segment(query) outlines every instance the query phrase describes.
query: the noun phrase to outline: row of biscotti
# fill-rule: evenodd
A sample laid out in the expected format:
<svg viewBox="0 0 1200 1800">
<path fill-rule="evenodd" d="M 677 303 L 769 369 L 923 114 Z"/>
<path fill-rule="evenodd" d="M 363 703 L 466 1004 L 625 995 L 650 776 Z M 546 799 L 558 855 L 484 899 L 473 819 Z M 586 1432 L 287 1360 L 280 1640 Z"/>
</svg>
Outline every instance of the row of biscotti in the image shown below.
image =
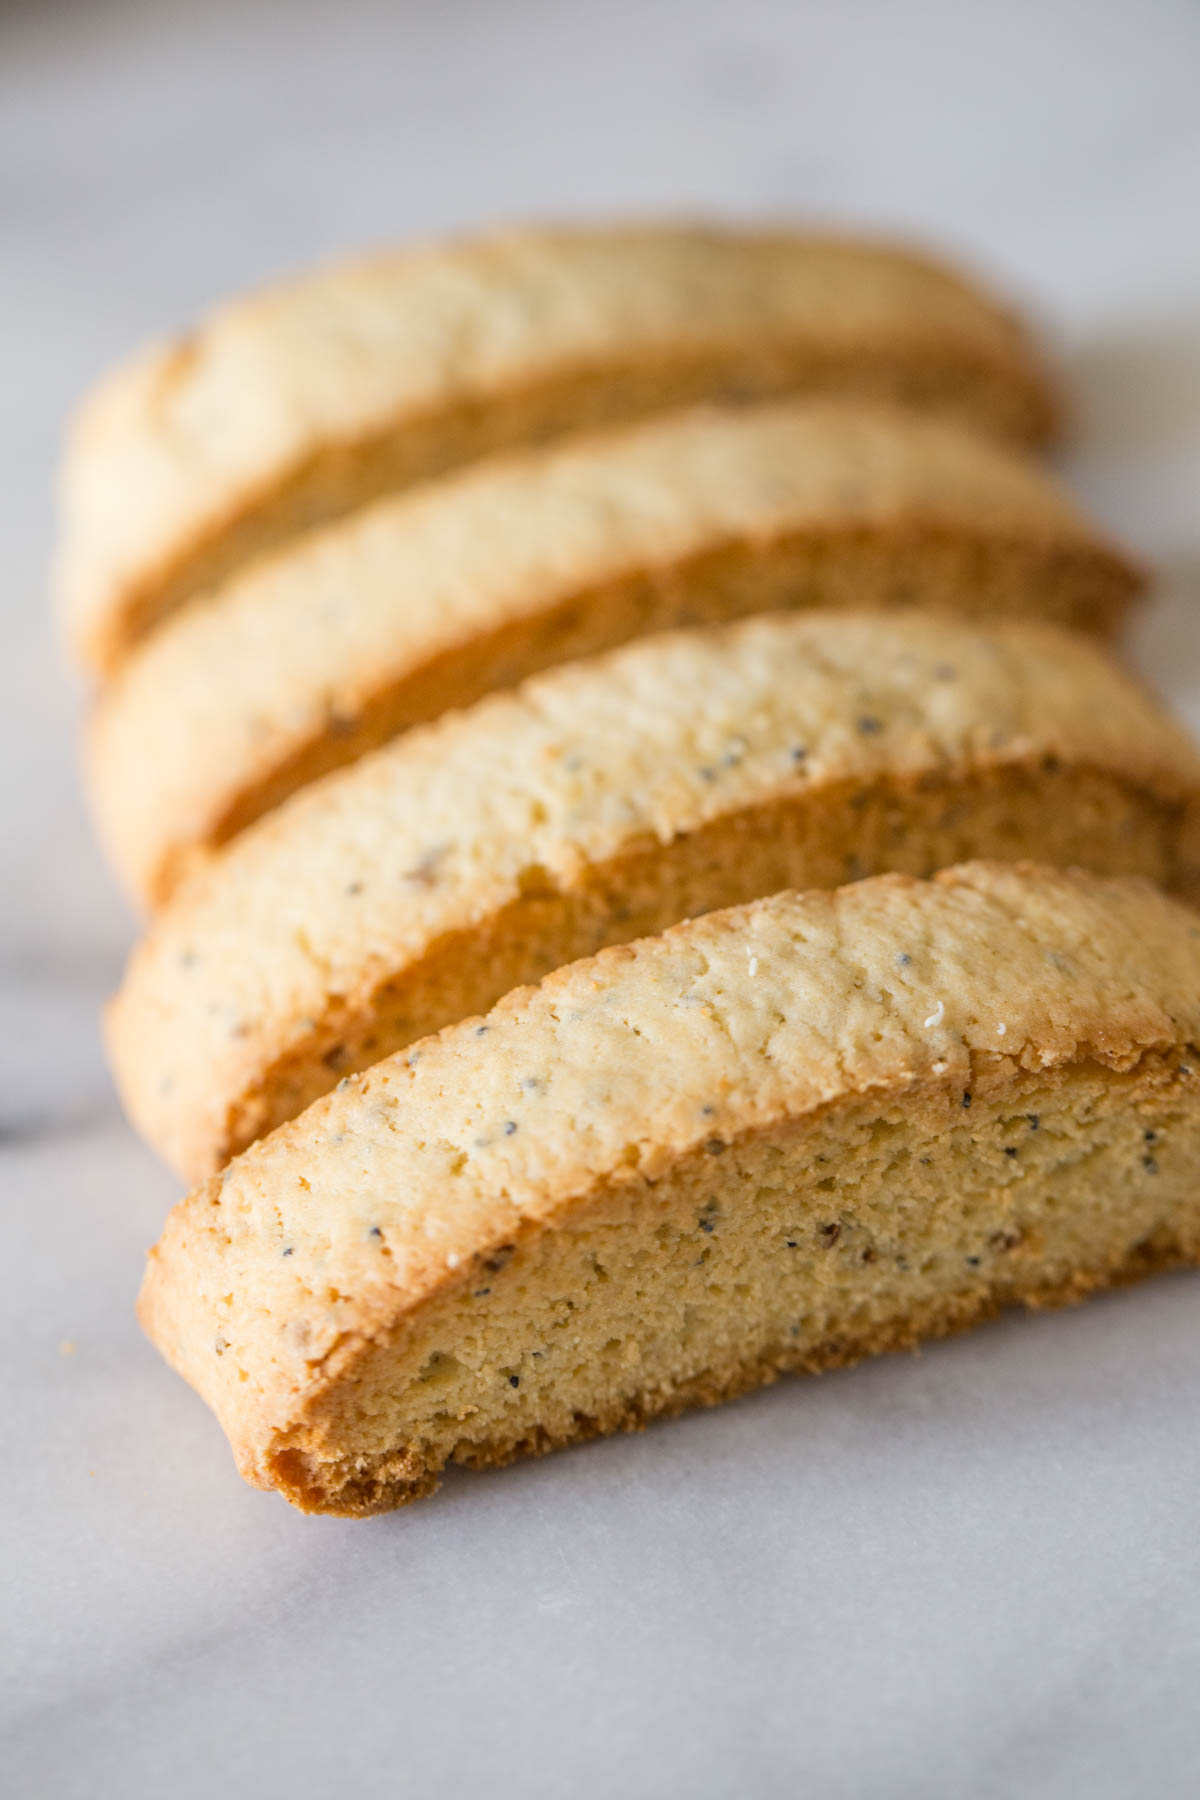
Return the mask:
<svg viewBox="0 0 1200 1800">
<path fill-rule="evenodd" d="M 1036 463 L 961 427 L 859 403 L 810 402 L 689 412 L 564 447 L 502 459 L 374 506 L 263 561 L 182 611 L 128 658 L 100 699 L 88 739 L 89 786 L 102 838 L 127 885 L 142 900 L 160 904 L 190 869 L 298 788 L 412 726 L 540 670 L 678 623 L 725 620 L 766 610 L 935 607 L 976 618 L 1040 616 L 1109 636 L 1140 587 L 1138 571 L 1094 530 Z"/>
<path fill-rule="evenodd" d="M 57 570 L 65 625 L 75 650 L 93 666 L 109 670 L 133 643 L 188 597 L 215 585 L 248 558 L 372 499 L 492 452 L 715 398 L 743 401 L 816 390 L 889 397 L 958 416 L 1019 441 L 1042 442 L 1055 426 L 1056 403 L 1023 329 L 999 303 L 930 259 L 885 245 L 795 233 L 650 225 L 638 228 L 509 231 L 334 268 L 223 308 L 189 336 L 143 353 L 103 382 L 85 407 L 73 432 L 64 481 L 65 534 Z"/>
<path fill-rule="evenodd" d="M 1195 1233 L 1177 1180 L 1123 1196 L 1128 1111 L 1163 1099 L 1148 1020 L 1184 961 L 1189 918 L 1144 890 L 995 869 L 759 905 L 634 946 L 635 979 L 612 995 L 627 1056 L 589 1006 L 621 962 L 585 961 L 477 1020 L 513 986 L 710 909 L 893 869 L 921 876 L 963 857 L 1039 857 L 1197 890 L 1200 757 L 1153 701 L 1097 648 L 1030 615 L 1111 634 L 1140 580 L 1032 462 L 977 429 L 1036 437 L 1051 409 L 1022 336 L 995 306 L 912 258 L 809 241 L 660 233 L 512 239 L 383 264 L 228 313 L 182 350 L 113 386 L 82 434 L 73 487 L 81 502 L 63 566 L 110 679 L 91 732 L 91 785 L 107 843 L 133 890 L 165 905 L 136 954 L 109 1022 L 114 1062 L 131 1116 L 182 1172 L 199 1176 L 299 1113 L 178 1211 L 148 1278 L 143 1314 L 165 1352 L 216 1404 L 248 1472 L 305 1505 L 360 1512 L 422 1492 L 446 1460 L 493 1460 L 961 1323 L 1007 1298 L 1059 1298 L 1137 1267 L 1148 1208 L 1164 1237 L 1146 1267 L 1188 1255 Z M 362 509 L 371 496 L 497 447 L 734 391 L 742 399 L 508 457 Z M 1020 1206 L 985 1186 L 991 1139 L 1018 1092 L 1047 1112 Z M 1047 1023 L 1008 977 L 1040 956 L 1056 971 L 1086 924 L 1078 992 Z M 842 1080 L 865 1046 L 910 1039 L 925 941 L 932 1059 L 873 1051 L 877 1100 Z M 1131 914 L 1168 940 L 1128 975 L 1145 1004 L 1126 1015 L 1093 950 L 1132 942 Z M 812 920 L 837 922 L 822 981 L 824 1063 L 788 1040 L 788 1023 L 814 1024 Z M 1114 1204 L 1089 1230 L 1061 1172 L 1090 1159 Z M 893 982 L 866 980 L 879 914 L 910 935 Z M 695 1103 L 700 1162 L 662 1104 L 660 1062 Z M 114 498 L 142 471 L 159 537 L 134 535 Z M 790 1146 L 825 1132 L 840 1172 L 805 1181 Z M 954 1170 L 978 1151 L 973 1218 L 955 1217 Z M 1087 1074 L 1093 1048 L 1121 1045 L 1125 1082 Z M 944 1131 L 965 1056 L 973 1120 Z M 974 1030 L 987 995 L 1005 998 L 993 1047 Z M 624 1125 L 615 1176 L 584 1153 Z M 505 1021 L 517 1016 L 531 1067 L 519 1074 Z M 959 1165 L 922 1139 L 935 1114 Z M 732 1051 L 718 1067 L 705 1047 L 713 1021 Z M 923 1106 L 904 1140 L 883 1115 Z M 1185 1069 L 1180 1005 L 1165 1044 Z M 880 405 L 881 392 L 960 419 Z M 672 993 L 679 945 L 694 985 Z M 288 544 L 303 524 L 354 513 Z M 762 398 L 817 387 L 832 398 Z M 964 1252 L 987 1224 L 988 1255 Z"/>
<path fill-rule="evenodd" d="M 130 1118 L 182 1176 L 198 1179 L 299 1111 L 342 1078 L 580 956 L 782 888 L 824 887 L 890 869 L 921 875 L 970 857 L 1028 856 L 1111 874 L 1140 873 L 1179 893 L 1200 896 L 1200 752 L 1154 699 L 1101 648 L 1058 628 L 1020 620 L 988 625 L 918 614 L 781 614 L 643 639 L 607 656 L 570 664 L 413 732 L 299 794 L 226 847 L 156 917 L 133 956 L 107 1024 L 111 1058 Z"/>
<path fill-rule="evenodd" d="M 110 681 L 88 735 L 88 779 L 100 833 L 128 889 L 157 905 L 192 866 L 294 790 L 402 730 L 543 668 L 669 625 L 785 607 L 942 605 L 984 616 L 1030 611 L 1111 633 L 1141 579 L 1022 452 L 980 435 L 980 425 L 1035 438 L 1053 416 L 1048 387 L 1023 333 L 997 304 L 937 267 L 890 249 L 793 236 L 651 230 L 498 237 L 341 270 L 226 309 L 192 337 L 115 375 L 85 409 L 68 457 L 60 580 L 67 621 L 77 643 L 103 638 Z M 365 500 L 493 448 L 581 430 L 601 419 L 615 423 L 606 436 L 520 453 L 363 507 Z M 631 417 L 736 394 L 741 403 L 618 428 Z M 959 421 L 879 406 L 886 394 Z M 350 513 L 324 532 L 313 521 Z"/>
</svg>

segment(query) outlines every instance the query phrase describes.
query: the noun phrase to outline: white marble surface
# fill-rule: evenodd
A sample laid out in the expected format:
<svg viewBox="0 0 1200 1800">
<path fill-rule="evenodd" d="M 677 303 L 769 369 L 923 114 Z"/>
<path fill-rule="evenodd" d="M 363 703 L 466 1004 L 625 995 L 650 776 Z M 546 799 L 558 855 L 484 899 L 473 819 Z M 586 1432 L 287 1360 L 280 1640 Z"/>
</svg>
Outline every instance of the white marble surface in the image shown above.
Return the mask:
<svg viewBox="0 0 1200 1800">
<path fill-rule="evenodd" d="M 435 1502 L 368 1525 L 303 1520 L 238 1484 L 216 1426 L 141 1342 L 129 1312 L 142 1258 L 174 1189 L 120 1122 L 96 1046 L 95 1007 L 113 982 L 130 926 L 86 837 L 70 747 L 78 697 L 55 663 L 43 595 L 55 443 L 68 401 L 104 361 L 232 288 L 345 246 L 503 215 L 664 207 L 799 211 L 909 228 L 975 256 L 1042 312 L 1077 387 L 1082 443 L 1069 472 L 1121 530 L 1162 563 L 1166 585 L 1138 638 L 1144 664 L 1200 725 L 1200 173 L 1200 12 L 1186 0 L 1014 0 L 994 5 L 639 1 L 132 5 L 0 3 L 0 730 L 0 985 L 6 1298 L 0 1317 L 7 1475 L 0 1487 L 0 1790 L 15 1797 L 430 1795 L 548 1796 L 1091 1797 L 1200 1794 L 1200 1284 L 1179 1276 L 1063 1316 L 1008 1322 L 924 1355 L 779 1389 L 732 1408 L 490 1477 L 453 1479 Z"/>
</svg>

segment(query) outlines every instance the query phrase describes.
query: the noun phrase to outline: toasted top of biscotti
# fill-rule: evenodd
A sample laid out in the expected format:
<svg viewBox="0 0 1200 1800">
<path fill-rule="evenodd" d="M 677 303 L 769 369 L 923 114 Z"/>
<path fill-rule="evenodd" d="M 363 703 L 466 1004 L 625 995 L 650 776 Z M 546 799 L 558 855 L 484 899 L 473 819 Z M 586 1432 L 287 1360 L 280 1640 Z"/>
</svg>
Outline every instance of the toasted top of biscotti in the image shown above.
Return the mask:
<svg viewBox="0 0 1200 1800">
<path fill-rule="evenodd" d="M 134 952 L 107 1026 L 119 1086 L 134 1121 L 185 1177 L 203 1174 L 358 1066 L 595 947 L 784 886 L 836 885 L 851 873 L 897 868 L 920 874 L 971 851 L 1077 861 L 1106 873 L 1136 872 L 1182 885 L 1199 848 L 1200 752 L 1146 690 L 1087 640 L 1035 623 L 980 625 L 918 615 L 781 615 L 643 640 L 609 656 L 555 670 L 409 735 L 308 790 L 239 839 L 175 896 Z M 1108 783 L 1090 805 L 1084 789 L 1098 775 Z"/>
<path fill-rule="evenodd" d="M 664 226 L 507 231 L 331 267 L 224 306 L 186 337 L 145 351 L 107 377 L 82 407 L 70 436 L 62 486 L 63 524 L 57 581 L 64 624 L 75 651 L 92 666 L 108 667 L 167 610 L 297 529 L 489 450 L 716 395 L 748 397 L 808 388 L 885 393 L 969 417 L 1020 439 L 1041 440 L 1052 426 L 1054 402 L 1022 328 L 1002 306 L 936 262 L 890 246 L 789 232 Z"/>
<path fill-rule="evenodd" d="M 931 603 L 976 616 L 1013 612 L 1108 630 L 1137 591 L 1141 578 L 1035 462 L 959 427 L 895 408 L 813 401 L 738 410 L 700 409 L 547 451 L 510 457 L 379 504 L 264 561 L 173 619 L 131 657 L 102 697 L 89 734 L 87 774 L 99 831 L 124 882 L 143 900 L 161 901 L 191 861 L 309 780 L 408 726 L 542 668 L 667 625 L 784 607 Z"/>
<path fill-rule="evenodd" d="M 993 1097 L 1028 1073 L 1080 1063 L 1125 1070 L 1147 1055 L 1195 1045 L 1200 1034 L 1200 919 L 1146 884 L 1019 865 L 966 865 L 926 882 L 890 875 L 831 892 L 781 894 L 579 962 L 507 998 L 484 1019 L 466 1021 L 367 1071 L 253 1148 L 177 1206 L 150 1261 L 140 1315 L 161 1349 L 216 1409 L 249 1476 L 268 1480 L 271 1448 L 375 1346 L 393 1341 L 434 1297 L 480 1285 L 483 1259 L 504 1255 L 607 1190 L 656 1179 L 684 1155 L 735 1148 L 756 1133 L 788 1131 L 854 1097 L 955 1093 L 967 1108 L 977 1079 Z M 729 1157 L 712 1154 L 709 1187 L 719 1197 Z"/>
</svg>

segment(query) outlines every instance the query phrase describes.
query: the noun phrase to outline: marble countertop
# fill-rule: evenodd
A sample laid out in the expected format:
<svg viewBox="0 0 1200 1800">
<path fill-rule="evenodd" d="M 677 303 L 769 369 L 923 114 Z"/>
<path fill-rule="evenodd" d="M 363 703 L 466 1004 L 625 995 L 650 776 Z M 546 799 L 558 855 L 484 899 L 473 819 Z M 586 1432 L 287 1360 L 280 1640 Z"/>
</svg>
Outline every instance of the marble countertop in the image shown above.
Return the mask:
<svg viewBox="0 0 1200 1800">
<path fill-rule="evenodd" d="M 435 1501 L 366 1525 L 304 1520 L 238 1483 L 218 1428 L 140 1339 L 130 1312 L 142 1261 L 175 1189 L 121 1122 L 98 1050 L 96 1018 L 132 929 L 87 837 L 72 748 L 81 697 L 58 664 L 43 599 L 57 438 L 70 400 L 113 357 L 247 283 L 350 246 L 507 216 L 671 209 L 814 214 L 914 232 L 992 270 L 1043 317 L 1077 397 L 1078 444 L 1066 473 L 1163 572 L 1135 648 L 1146 670 L 1200 727 L 1200 11 L 1168 0 L 1011 0 L 1005 5 L 796 4 L 796 0 L 545 0 L 121 3 L 0 5 L 0 731 L 0 1059 L 0 1181 L 9 1235 L 0 1337 L 9 1475 L 0 1486 L 0 1790 L 17 1798 L 387 1795 L 805 1797 L 869 1800 L 1200 1794 L 1200 1282 L 1180 1275 L 1064 1315 L 1010 1320 L 922 1355 L 776 1389 L 727 1409 L 491 1476 L 453 1478 Z"/>
</svg>

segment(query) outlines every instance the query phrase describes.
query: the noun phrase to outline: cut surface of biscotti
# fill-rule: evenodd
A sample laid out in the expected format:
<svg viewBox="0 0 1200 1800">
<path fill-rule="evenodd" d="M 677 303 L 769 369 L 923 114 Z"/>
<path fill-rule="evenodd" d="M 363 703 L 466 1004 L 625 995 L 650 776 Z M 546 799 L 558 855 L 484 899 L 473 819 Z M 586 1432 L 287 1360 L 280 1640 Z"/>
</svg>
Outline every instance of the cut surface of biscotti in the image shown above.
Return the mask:
<svg viewBox="0 0 1200 1800">
<path fill-rule="evenodd" d="M 80 657 L 103 669 L 174 606 L 300 529 L 346 512 L 379 494 L 496 450 L 704 399 L 834 390 L 887 396 L 964 417 L 1018 439 L 1040 441 L 1052 428 L 1055 403 L 1022 327 L 1002 306 L 933 261 L 889 246 L 794 233 L 667 227 L 511 231 L 330 268 L 224 307 L 188 336 L 145 352 L 111 374 L 84 405 L 70 438 L 63 478 L 63 536 L 57 579 L 66 630 Z"/>
<path fill-rule="evenodd" d="M 1049 626 L 1009 622 L 986 627 L 916 614 L 775 616 L 643 640 L 606 657 L 556 670 L 407 736 L 302 794 L 229 847 L 160 914 L 134 955 L 107 1022 L 111 1057 L 129 1115 L 183 1177 L 196 1180 L 356 1070 L 582 955 L 784 887 L 830 886 L 889 868 L 919 875 L 971 856 L 1030 856 L 1192 889 L 1200 850 L 1200 754 L 1149 694 L 1095 645 Z"/>
<path fill-rule="evenodd" d="M 701 409 L 571 446 L 507 459 L 385 502 L 268 560 L 177 617 L 131 658 L 100 701 L 87 744 L 88 779 L 99 832 L 124 883 L 141 898 L 160 902 L 189 865 L 315 776 L 347 762 L 399 731 L 538 670 L 666 626 L 772 610 L 933 604 L 973 616 L 1030 615 L 1109 632 L 1137 590 L 1139 578 L 1033 461 L 964 429 L 893 408 L 811 402 L 741 410 Z"/>
<path fill-rule="evenodd" d="M 817 1369 L 959 1329 L 1008 1304 L 1054 1305 L 1174 1263 L 1200 1260 L 1200 919 L 1146 883 L 1015 865 L 971 864 L 927 882 L 887 875 L 832 892 L 776 895 L 589 958 L 353 1079 L 178 1204 L 150 1261 L 139 1310 L 153 1341 L 217 1411 L 244 1475 L 310 1511 L 369 1514 L 431 1491 L 446 1463 L 491 1464 L 733 1395 L 788 1369 Z"/>
</svg>

